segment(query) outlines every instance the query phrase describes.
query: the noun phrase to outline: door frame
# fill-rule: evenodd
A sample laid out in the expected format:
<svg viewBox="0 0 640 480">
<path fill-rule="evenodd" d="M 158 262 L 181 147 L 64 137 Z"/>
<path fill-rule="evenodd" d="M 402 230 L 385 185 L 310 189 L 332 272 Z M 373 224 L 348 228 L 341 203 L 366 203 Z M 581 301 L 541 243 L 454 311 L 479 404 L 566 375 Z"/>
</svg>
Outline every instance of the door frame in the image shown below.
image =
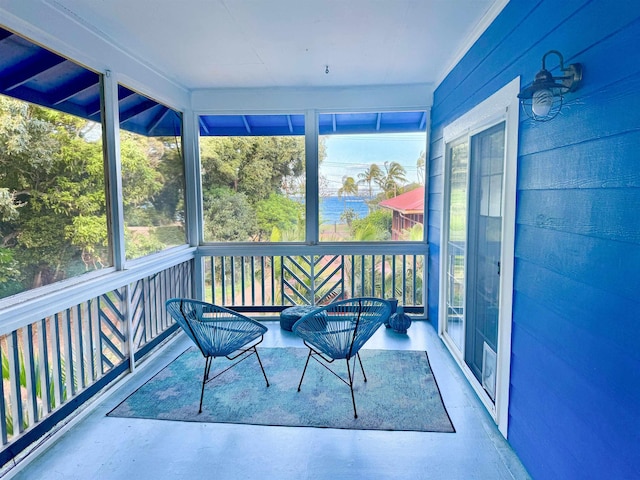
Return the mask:
<svg viewBox="0 0 640 480">
<path fill-rule="evenodd" d="M 506 438 L 508 433 L 509 390 L 510 382 L 512 316 L 515 243 L 516 191 L 519 119 L 519 102 L 517 96 L 520 89 L 520 77 L 517 77 L 495 93 L 455 120 L 444 127 L 442 143 L 444 155 L 443 174 L 443 200 L 440 243 L 439 304 L 438 333 L 496 423 L 501 434 Z M 495 404 L 490 398 L 464 361 L 464 344 L 462 353 L 451 343 L 445 334 L 446 318 L 446 273 L 447 241 L 450 183 L 446 145 L 462 137 L 467 137 L 470 142 L 472 136 L 503 121 L 505 122 L 505 157 L 502 206 L 503 216 L 498 337 Z M 467 277 L 467 263 L 465 254 L 465 280 Z"/>
</svg>

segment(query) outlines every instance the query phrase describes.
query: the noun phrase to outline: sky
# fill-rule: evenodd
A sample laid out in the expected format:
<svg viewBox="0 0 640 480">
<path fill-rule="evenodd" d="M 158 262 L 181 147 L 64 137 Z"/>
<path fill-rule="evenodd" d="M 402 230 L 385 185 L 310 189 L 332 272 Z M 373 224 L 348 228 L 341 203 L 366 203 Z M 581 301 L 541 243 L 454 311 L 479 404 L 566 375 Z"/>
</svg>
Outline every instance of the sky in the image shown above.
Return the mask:
<svg viewBox="0 0 640 480">
<path fill-rule="evenodd" d="M 363 172 L 374 162 L 382 169 L 385 161 L 399 163 L 405 168 L 407 180 L 411 182 L 418 182 L 416 163 L 422 151 L 426 151 L 426 134 L 422 133 L 406 133 L 355 135 L 326 135 L 326 157 L 320 167 L 320 173 L 328 179 L 328 188 L 334 194 L 342 185 L 342 177 L 351 175 L 357 182 L 359 173 Z M 360 186 L 362 190 L 367 186 Z"/>
</svg>

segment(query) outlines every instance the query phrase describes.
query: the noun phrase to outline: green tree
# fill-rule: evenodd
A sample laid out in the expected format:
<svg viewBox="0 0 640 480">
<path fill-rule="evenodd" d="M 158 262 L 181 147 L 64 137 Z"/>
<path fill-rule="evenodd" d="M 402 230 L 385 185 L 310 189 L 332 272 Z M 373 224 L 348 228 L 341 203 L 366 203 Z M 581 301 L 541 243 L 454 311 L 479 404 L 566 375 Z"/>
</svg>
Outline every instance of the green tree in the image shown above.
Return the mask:
<svg viewBox="0 0 640 480">
<path fill-rule="evenodd" d="M 341 198 L 345 196 L 358 195 L 358 185 L 354 178 L 350 176 L 343 176 L 342 181 L 342 186 L 338 189 L 337 194 L 338 197 Z"/>
<path fill-rule="evenodd" d="M 304 173 L 304 137 L 208 137 L 202 139 L 201 159 L 203 183 L 207 188 L 216 187 L 226 187 L 238 192 L 245 193 L 252 204 L 269 197 L 272 192 L 281 193 L 284 178 L 298 177 Z"/>
<path fill-rule="evenodd" d="M 426 169 L 426 152 L 422 151 L 419 157 L 416 162 L 418 182 L 421 185 L 425 185 L 426 177 L 425 179 Z"/>
<path fill-rule="evenodd" d="M 84 140 L 87 122 L 72 116 L 45 109 L 1 96 L 0 104 L 0 187 L 10 194 L 14 208 L 9 218 L 4 214 L 0 229 L 3 247 L 11 249 L 14 262 L 20 267 L 19 290 L 40 286 L 66 277 L 74 272 L 87 270 L 108 262 L 102 147 L 100 143 Z"/>
<path fill-rule="evenodd" d="M 268 198 L 260 201 L 256 207 L 256 215 L 259 234 L 259 239 L 269 238 L 273 239 L 272 235 L 275 227 L 278 231 L 278 240 L 282 239 L 283 232 L 288 232 L 299 228 L 299 220 L 303 220 L 301 204 L 282 195 L 271 193 Z"/>
<path fill-rule="evenodd" d="M 103 151 L 100 136 L 93 133 L 99 125 L 70 115 L 0 96 L 0 277 L 6 280 L 0 289 L 0 297 L 39 286 L 111 264 L 107 225 Z M 125 216 L 134 218 L 141 211 L 155 211 L 154 198 L 162 192 L 163 178 L 174 174 L 163 172 L 164 162 L 170 152 L 175 163 L 181 163 L 174 151 L 158 140 L 124 133 L 121 137 L 121 156 L 123 176 L 123 196 Z M 158 250 L 158 245 L 148 239 L 133 239 L 141 245 L 134 245 L 127 236 L 127 247 L 146 252 Z"/>
<path fill-rule="evenodd" d="M 205 224 L 209 239 L 213 241 L 249 241 L 257 232 L 257 223 L 253 211 L 249 206 L 249 201 L 246 194 L 237 192 L 227 188 L 219 188 L 207 193 L 208 201 L 204 206 L 205 214 Z"/>
<path fill-rule="evenodd" d="M 385 241 L 391 238 L 392 215 L 390 211 L 386 209 L 380 209 L 372 212 L 364 218 L 353 220 L 351 227 L 353 239 L 360 241 Z"/>
<path fill-rule="evenodd" d="M 405 168 L 397 162 L 393 161 L 392 162 L 384 161 L 384 171 L 381 176 L 377 179 L 377 183 L 384 193 L 386 198 L 391 198 L 397 196 L 402 185 L 407 182 Z"/>
<path fill-rule="evenodd" d="M 304 137 L 295 136 L 251 137 L 242 137 L 206 137 L 201 139 L 201 155 L 202 181 L 204 186 L 203 201 L 206 221 L 215 218 L 215 213 L 207 209 L 222 207 L 218 202 L 212 203 L 211 195 L 222 188 L 244 194 L 247 208 L 252 211 L 252 233 L 259 240 L 279 241 L 284 239 L 299 240 L 304 238 L 304 210 L 292 197 L 303 197 L 305 192 L 305 162 Z M 319 145 L 319 160 L 323 161 L 325 154 L 325 143 L 321 137 Z M 212 232 L 213 227 L 205 226 L 205 231 Z"/>
<path fill-rule="evenodd" d="M 357 214 L 353 208 L 347 208 L 341 213 L 340 217 L 341 221 L 345 221 L 349 227 L 351 227 L 354 220 L 358 218 Z"/>
<path fill-rule="evenodd" d="M 373 191 L 372 186 L 383 174 L 381 169 L 377 164 L 373 163 L 363 172 L 358 174 L 358 184 L 363 184 L 367 185 L 369 195 L 369 199 L 373 197 Z"/>
</svg>

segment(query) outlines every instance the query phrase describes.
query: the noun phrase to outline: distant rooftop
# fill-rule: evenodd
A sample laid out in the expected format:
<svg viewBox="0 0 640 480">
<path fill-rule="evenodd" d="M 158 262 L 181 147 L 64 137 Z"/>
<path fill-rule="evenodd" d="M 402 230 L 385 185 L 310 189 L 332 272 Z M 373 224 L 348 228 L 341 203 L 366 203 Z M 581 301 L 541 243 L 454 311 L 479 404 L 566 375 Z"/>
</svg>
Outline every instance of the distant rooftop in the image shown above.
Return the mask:
<svg viewBox="0 0 640 480">
<path fill-rule="evenodd" d="M 379 206 L 385 207 L 395 211 L 398 211 L 404 214 L 424 213 L 424 198 L 425 190 L 423 186 L 402 194 L 390 199 L 385 200 L 379 203 Z"/>
</svg>

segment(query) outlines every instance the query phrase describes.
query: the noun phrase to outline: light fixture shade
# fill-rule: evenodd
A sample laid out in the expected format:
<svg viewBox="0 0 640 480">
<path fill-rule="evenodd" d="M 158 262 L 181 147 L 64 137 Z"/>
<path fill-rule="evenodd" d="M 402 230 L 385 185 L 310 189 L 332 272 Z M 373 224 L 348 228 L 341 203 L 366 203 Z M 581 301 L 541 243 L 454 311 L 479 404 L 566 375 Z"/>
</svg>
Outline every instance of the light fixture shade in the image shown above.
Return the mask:
<svg viewBox="0 0 640 480">
<path fill-rule="evenodd" d="M 537 73 L 533 82 L 528 86 L 522 89 L 518 95 L 523 109 L 528 116 L 536 121 L 547 121 L 555 118 L 561 110 L 565 94 L 575 90 L 582 79 L 582 69 L 580 64 L 574 64 L 564 67 L 562 54 L 555 50 L 551 50 L 542 57 L 542 69 Z M 546 68 L 546 57 L 551 54 L 558 55 L 560 69 L 563 75 L 555 78 Z"/>
<path fill-rule="evenodd" d="M 546 117 L 549 113 L 553 105 L 554 101 L 554 95 L 550 90 L 546 89 L 536 91 L 533 95 L 532 100 L 532 110 L 535 115 L 541 117 Z"/>
</svg>

